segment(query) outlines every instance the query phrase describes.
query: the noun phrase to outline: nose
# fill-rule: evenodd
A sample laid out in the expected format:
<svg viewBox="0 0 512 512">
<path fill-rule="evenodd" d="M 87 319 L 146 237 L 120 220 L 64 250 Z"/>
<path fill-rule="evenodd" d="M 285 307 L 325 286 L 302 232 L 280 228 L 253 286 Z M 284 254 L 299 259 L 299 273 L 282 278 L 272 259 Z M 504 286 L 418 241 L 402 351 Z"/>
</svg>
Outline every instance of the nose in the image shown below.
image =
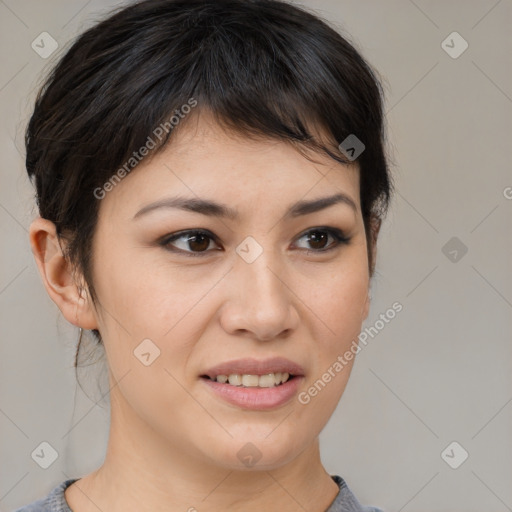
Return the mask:
<svg viewBox="0 0 512 512">
<path fill-rule="evenodd" d="M 248 337 L 263 341 L 269 341 L 288 336 L 297 329 L 300 318 L 297 309 L 298 298 L 293 292 L 289 274 L 279 262 L 272 255 L 271 251 L 265 251 L 253 262 L 249 263 L 242 258 L 237 258 L 229 275 L 228 295 L 221 314 L 221 323 L 225 331 L 232 335 Z"/>
</svg>

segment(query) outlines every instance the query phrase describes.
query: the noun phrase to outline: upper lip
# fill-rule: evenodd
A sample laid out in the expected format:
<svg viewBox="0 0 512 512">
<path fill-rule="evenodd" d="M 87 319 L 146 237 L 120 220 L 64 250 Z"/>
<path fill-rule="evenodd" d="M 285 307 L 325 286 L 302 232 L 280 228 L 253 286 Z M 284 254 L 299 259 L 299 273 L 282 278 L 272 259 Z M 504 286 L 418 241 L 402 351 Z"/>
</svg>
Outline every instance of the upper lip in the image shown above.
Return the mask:
<svg viewBox="0 0 512 512">
<path fill-rule="evenodd" d="M 205 371 L 201 376 L 207 376 L 213 379 L 220 375 L 230 375 L 234 374 L 263 375 L 271 373 L 288 373 L 295 376 L 300 376 L 304 375 L 304 370 L 299 364 L 282 357 L 276 357 L 263 360 L 248 358 L 233 360 L 221 363 Z"/>
</svg>

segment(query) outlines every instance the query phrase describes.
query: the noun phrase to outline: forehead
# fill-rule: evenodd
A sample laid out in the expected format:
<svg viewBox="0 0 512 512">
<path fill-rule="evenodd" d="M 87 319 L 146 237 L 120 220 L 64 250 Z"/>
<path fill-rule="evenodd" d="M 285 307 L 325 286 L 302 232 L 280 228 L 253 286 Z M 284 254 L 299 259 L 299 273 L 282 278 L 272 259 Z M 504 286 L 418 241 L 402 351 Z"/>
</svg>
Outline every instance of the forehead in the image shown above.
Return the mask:
<svg viewBox="0 0 512 512">
<path fill-rule="evenodd" d="M 350 197 L 359 211 L 359 172 L 357 164 L 342 165 L 326 155 L 304 150 L 300 151 L 289 142 L 262 137 L 250 137 L 227 130 L 207 116 L 202 115 L 191 119 L 172 135 L 166 147 L 151 157 L 141 161 L 102 201 L 101 208 L 111 215 L 133 216 L 148 202 L 175 196 L 191 198 L 214 199 L 233 206 L 232 210 L 243 210 L 246 205 L 261 210 L 270 205 L 285 207 L 288 202 L 334 195 L 340 193 Z"/>
</svg>

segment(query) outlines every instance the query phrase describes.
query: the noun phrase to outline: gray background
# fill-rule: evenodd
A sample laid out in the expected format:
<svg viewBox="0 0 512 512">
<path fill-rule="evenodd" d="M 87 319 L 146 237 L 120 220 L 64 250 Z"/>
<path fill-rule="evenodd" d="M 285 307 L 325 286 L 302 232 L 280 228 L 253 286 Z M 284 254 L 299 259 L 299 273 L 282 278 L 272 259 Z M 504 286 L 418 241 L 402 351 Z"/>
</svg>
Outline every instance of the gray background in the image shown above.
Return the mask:
<svg viewBox="0 0 512 512">
<path fill-rule="evenodd" d="M 321 438 L 323 459 L 329 473 L 343 476 L 363 503 L 379 505 L 389 511 L 512 511 L 512 359 L 511 354 L 512 262 L 512 177 L 510 161 L 512 122 L 511 24 L 511 0 L 433 1 L 420 0 L 360 1 L 309 0 L 305 3 L 346 33 L 383 77 L 387 96 L 387 126 L 397 190 L 393 205 L 381 232 L 371 312 L 364 326 L 370 327 L 397 300 L 404 309 L 372 339 L 359 355 L 347 390 Z M 108 433 L 108 411 L 93 402 L 100 397 L 88 383 L 89 399 L 76 384 L 72 360 L 78 333 L 62 316 L 43 288 L 28 242 L 28 227 L 36 212 L 31 185 L 24 170 L 23 131 L 42 75 L 75 35 L 99 19 L 104 11 L 120 3 L 106 1 L 62 0 L 0 0 L 1 31 L 0 132 L 1 167 L 0 222 L 2 246 L 0 265 L 0 379 L 0 509 L 6 512 L 44 495 L 62 479 L 84 475 L 102 464 Z M 45 471 L 30 456 L 43 440 L 49 442 L 59 453 L 57 460 Z M 42 31 L 50 33 L 60 47 L 45 61 L 30 46 Z M 453 59 L 441 44 L 455 30 L 470 44 L 465 52 Z M 455 470 L 440 455 L 453 440 L 461 445 L 448 453 L 451 464 L 459 463 L 463 448 L 470 456 Z M 452 54 L 462 48 L 460 39 L 447 39 Z M 88 368 L 96 376 L 98 367 Z"/>
</svg>

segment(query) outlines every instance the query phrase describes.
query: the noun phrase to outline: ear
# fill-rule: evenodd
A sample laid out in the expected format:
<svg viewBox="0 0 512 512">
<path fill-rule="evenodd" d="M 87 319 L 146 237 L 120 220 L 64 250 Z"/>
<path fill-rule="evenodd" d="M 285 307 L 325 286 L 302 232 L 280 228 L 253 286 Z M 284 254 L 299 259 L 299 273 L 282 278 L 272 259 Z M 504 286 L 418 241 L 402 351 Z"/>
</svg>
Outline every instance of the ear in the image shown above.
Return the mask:
<svg viewBox="0 0 512 512">
<path fill-rule="evenodd" d="M 44 285 L 49 296 L 58 307 L 66 319 L 72 324 L 87 330 L 99 328 L 95 313 L 88 295 L 86 286 L 81 293 L 78 285 L 75 281 L 70 263 L 64 256 L 56 231 L 56 225 L 49 220 L 38 217 L 31 224 L 29 230 L 30 245 Z"/>
<path fill-rule="evenodd" d="M 369 270 L 369 275 L 370 279 L 373 276 L 375 268 L 377 253 L 377 240 L 379 232 L 381 227 L 382 221 L 377 216 L 372 215 L 370 219 L 369 226 L 369 239 L 368 256 L 371 260 L 371 264 Z M 371 300 L 370 293 L 370 289 L 368 291 L 363 308 L 363 320 L 367 318 L 369 313 Z"/>
</svg>

